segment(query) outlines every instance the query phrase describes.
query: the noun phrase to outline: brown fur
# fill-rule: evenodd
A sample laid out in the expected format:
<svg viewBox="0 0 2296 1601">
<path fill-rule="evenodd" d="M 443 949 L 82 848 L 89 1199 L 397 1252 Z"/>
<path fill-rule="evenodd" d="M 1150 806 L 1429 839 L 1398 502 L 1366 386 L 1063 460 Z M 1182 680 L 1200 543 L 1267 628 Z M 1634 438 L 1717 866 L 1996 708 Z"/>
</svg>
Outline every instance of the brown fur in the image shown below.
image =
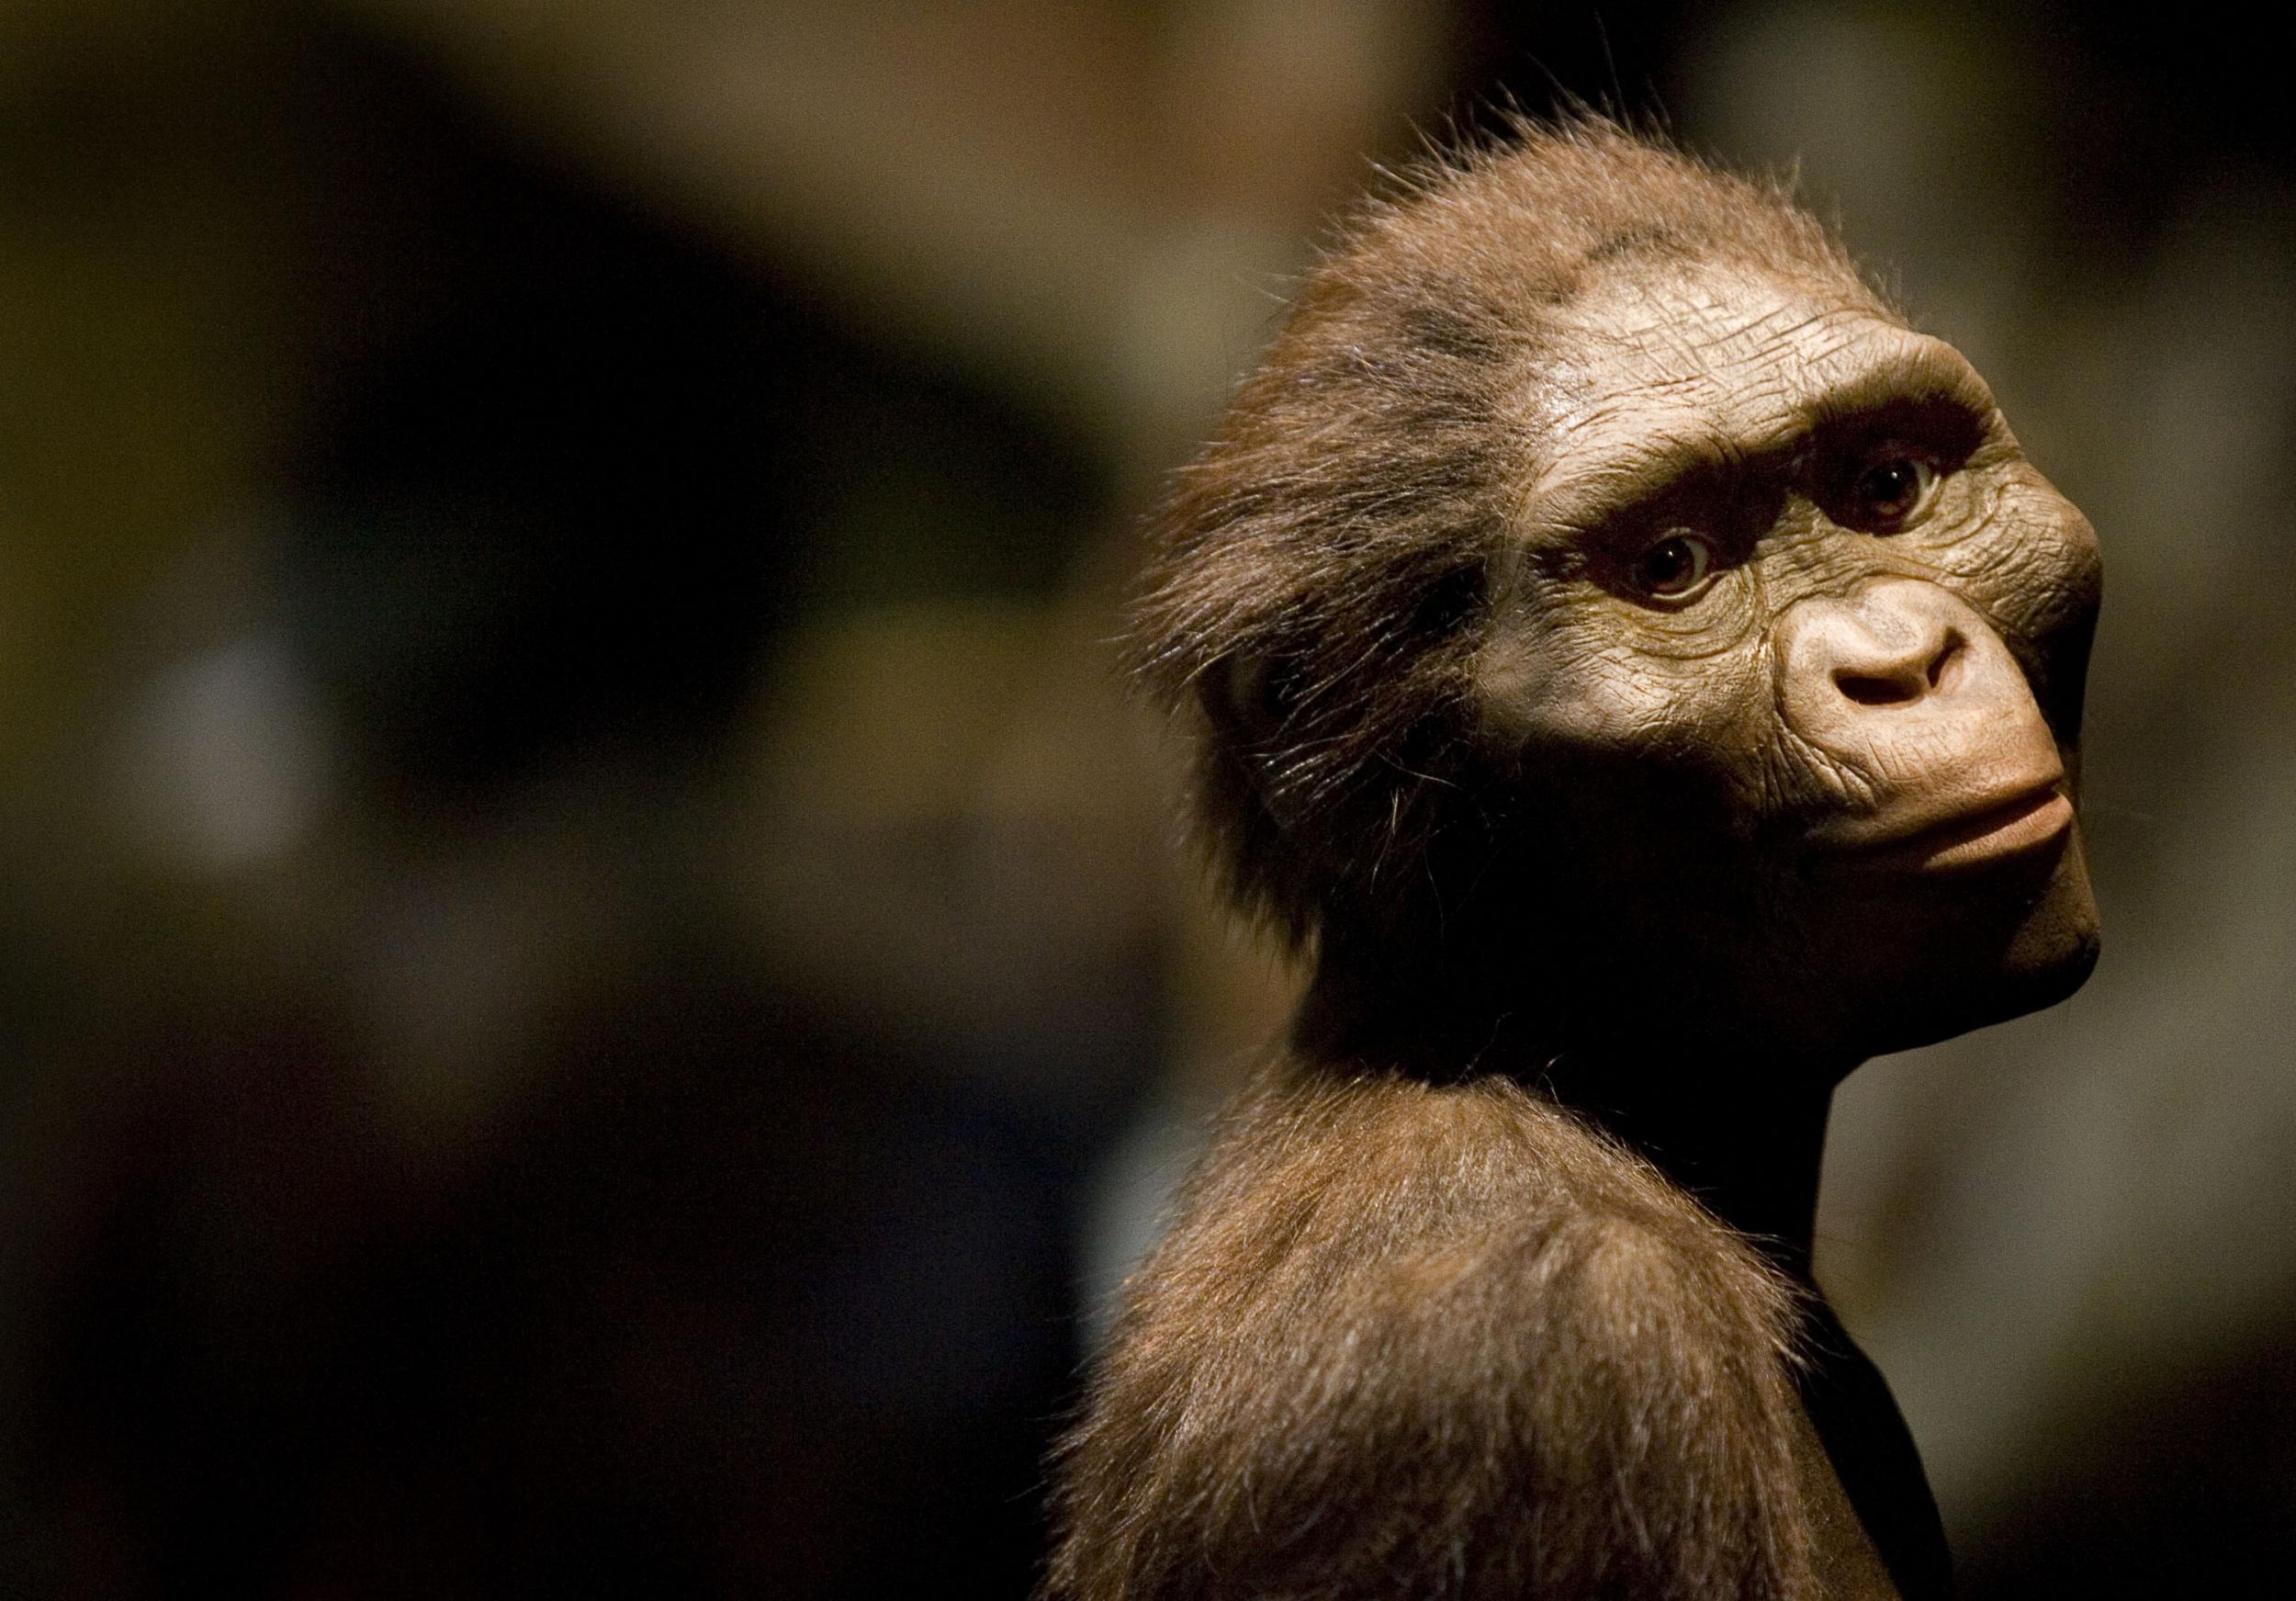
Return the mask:
<svg viewBox="0 0 2296 1601">
<path fill-rule="evenodd" d="M 1051 1594 L 1083 1598 L 1801 1596 L 1814 1593 L 1806 1512 L 1789 1442 L 1796 1403 L 1786 1371 L 1791 1291 L 1743 1245 L 1644 1165 L 1556 1108 L 1501 1078 L 1441 1088 L 1393 1077 L 1318 1075 L 1266 1086 L 1239 1107 L 1181 1201 L 1178 1223 L 1138 1277 L 1063 1464 L 1064 1538 L 1051 1576 Z"/>
</svg>

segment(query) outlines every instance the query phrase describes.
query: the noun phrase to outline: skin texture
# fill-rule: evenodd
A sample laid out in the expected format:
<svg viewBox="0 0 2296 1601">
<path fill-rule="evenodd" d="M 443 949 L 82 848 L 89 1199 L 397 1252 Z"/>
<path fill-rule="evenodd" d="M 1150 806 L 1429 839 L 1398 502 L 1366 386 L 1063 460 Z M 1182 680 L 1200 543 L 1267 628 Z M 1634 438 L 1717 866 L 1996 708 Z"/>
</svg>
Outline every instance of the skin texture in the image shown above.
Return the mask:
<svg viewBox="0 0 2296 1601">
<path fill-rule="evenodd" d="M 1982 381 L 1951 347 L 1910 331 L 1784 197 L 1594 124 L 1464 158 L 1357 219 L 1171 502 L 1140 630 L 1142 673 L 1198 730 L 1199 822 L 1239 900 L 1311 952 L 1316 975 L 1289 1042 L 1228 1119 L 1126 1302 L 1058 1471 L 1057 1596 L 1932 1596 L 1949 1585 L 1934 1507 L 1895 1404 L 1809 1280 L 1809 1235 L 1829 1093 L 1857 1062 L 2054 1002 L 2087 976 L 2098 936 L 2076 812 L 2081 685 L 2099 589 L 2094 532 L 2025 460 Z"/>
</svg>

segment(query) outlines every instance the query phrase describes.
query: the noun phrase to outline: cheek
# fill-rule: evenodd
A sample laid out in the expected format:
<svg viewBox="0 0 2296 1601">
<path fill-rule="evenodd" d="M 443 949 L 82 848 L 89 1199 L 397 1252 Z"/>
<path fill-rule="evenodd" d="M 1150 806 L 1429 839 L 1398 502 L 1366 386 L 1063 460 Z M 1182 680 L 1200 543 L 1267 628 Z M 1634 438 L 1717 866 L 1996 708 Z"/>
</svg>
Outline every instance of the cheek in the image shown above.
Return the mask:
<svg viewBox="0 0 2296 1601">
<path fill-rule="evenodd" d="M 1563 851 L 1600 851 L 1608 871 L 1683 870 L 1685 856 L 1752 837 L 1776 787 L 1776 720 L 1764 650 L 1758 637 L 1711 634 L 1688 648 L 1680 634 L 1653 641 L 1649 629 L 1587 605 L 1488 647 L 1477 671 L 1478 727 L 1492 761 L 1536 811 L 1548 817 Z"/>
</svg>

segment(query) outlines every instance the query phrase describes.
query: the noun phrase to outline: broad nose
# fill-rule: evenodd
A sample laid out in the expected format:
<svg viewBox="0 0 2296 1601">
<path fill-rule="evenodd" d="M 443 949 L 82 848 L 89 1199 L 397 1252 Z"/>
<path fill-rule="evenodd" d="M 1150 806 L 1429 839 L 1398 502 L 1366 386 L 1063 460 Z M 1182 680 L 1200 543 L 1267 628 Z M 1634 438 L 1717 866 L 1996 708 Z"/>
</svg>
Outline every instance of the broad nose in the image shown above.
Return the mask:
<svg viewBox="0 0 2296 1601">
<path fill-rule="evenodd" d="M 1868 771 L 1897 769 L 1914 750 L 1974 750 L 2003 738 L 2020 743 L 2044 731 L 2023 674 L 1994 628 L 1966 603 L 1935 583 L 1906 577 L 1875 580 L 1848 596 L 1815 596 L 1797 602 L 1780 618 L 1776 638 L 1781 709 L 1793 730 L 1830 754 Z"/>
<path fill-rule="evenodd" d="M 1933 586 L 1910 583 L 1877 593 L 1868 590 L 1863 606 L 1837 609 L 1817 619 L 1808 637 L 1823 665 L 1815 661 L 1838 692 L 1861 706 L 1906 706 L 1946 689 L 1946 675 L 1969 645 L 1951 597 Z"/>
</svg>

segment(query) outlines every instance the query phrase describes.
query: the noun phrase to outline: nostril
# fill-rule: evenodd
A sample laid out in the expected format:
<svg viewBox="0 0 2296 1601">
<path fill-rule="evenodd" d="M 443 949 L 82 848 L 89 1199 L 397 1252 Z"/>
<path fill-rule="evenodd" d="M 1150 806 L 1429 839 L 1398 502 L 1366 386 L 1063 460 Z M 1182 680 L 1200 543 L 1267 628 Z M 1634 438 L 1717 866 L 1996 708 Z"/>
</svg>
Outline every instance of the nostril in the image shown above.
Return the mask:
<svg viewBox="0 0 2296 1601">
<path fill-rule="evenodd" d="M 1926 686 L 1919 678 L 1909 680 L 1903 676 L 1861 673 L 1843 670 L 1835 671 L 1833 678 L 1836 686 L 1846 698 L 1861 705 L 1888 705 L 1919 699 Z"/>
<path fill-rule="evenodd" d="M 1957 630 L 1950 633 L 1930 664 L 1927 672 L 1927 685 L 1932 692 L 1945 689 L 1948 672 L 1957 667 L 1964 652 L 1966 642 Z"/>
</svg>

